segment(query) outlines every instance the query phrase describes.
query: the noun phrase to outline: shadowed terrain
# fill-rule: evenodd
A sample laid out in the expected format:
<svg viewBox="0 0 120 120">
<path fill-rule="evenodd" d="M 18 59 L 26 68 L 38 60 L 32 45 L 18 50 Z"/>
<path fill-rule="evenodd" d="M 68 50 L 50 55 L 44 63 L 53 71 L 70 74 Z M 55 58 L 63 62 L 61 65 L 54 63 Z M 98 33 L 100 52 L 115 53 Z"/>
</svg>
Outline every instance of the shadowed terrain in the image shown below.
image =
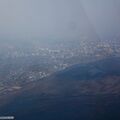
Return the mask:
<svg viewBox="0 0 120 120">
<path fill-rule="evenodd" d="M 45 79 L 26 85 L 24 89 L 17 93 L 15 95 L 8 103 L 0 108 L 0 114 L 9 115 L 14 115 L 17 119 L 18 120 L 24 120 L 28 119 L 31 120 L 35 119 L 50 120 L 61 120 L 65 119 L 76 120 L 115 120 L 119 120 L 120 116 L 119 114 L 120 102 L 120 95 L 119 97 L 120 89 L 120 64 L 119 62 L 120 58 L 109 58 L 99 61 L 86 64 L 82 64 L 73 66 L 62 71 L 56 73 Z"/>
</svg>

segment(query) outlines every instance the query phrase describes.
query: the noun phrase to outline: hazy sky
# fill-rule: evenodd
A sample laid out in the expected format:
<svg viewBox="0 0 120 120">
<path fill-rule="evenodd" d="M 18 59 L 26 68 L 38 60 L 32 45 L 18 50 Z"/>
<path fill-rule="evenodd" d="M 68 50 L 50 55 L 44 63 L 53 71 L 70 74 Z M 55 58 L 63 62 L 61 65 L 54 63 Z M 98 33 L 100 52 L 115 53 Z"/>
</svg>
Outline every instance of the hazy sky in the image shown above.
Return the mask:
<svg viewBox="0 0 120 120">
<path fill-rule="evenodd" d="M 96 33 L 100 36 L 108 36 L 114 34 L 118 34 L 120 30 L 120 0 L 0 0 L 0 40 L 5 39 L 13 39 L 17 40 L 24 39 L 43 39 L 43 38 L 47 39 L 51 38 L 60 39 L 67 39 L 72 38 L 70 39 L 75 39 L 79 38 L 81 34 L 80 32 L 83 28 L 84 33 L 86 30 L 88 33 L 87 29 L 92 26 L 96 31 Z M 88 25 L 91 24 L 91 26 Z"/>
<path fill-rule="evenodd" d="M 82 0 L 83 2 L 82 1 L 84 8 L 84 9 L 89 17 L 89 21 L 90 19 L 92 23 L 95 28 L 98 35 L 102 37 L 102 36 L 104 37 L 105 36 L 109 36 L 107 37 L 114 35 L 112 36 L 120 34 L 120 0 Z"/>
</svg>

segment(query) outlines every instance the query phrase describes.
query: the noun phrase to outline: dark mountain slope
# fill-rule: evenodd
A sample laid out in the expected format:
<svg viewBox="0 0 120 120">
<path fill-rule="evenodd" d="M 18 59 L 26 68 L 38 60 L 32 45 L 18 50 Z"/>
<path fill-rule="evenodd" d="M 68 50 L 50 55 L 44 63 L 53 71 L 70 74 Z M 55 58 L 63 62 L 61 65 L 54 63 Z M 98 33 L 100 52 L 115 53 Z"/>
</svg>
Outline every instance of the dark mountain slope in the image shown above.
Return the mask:
<svg viewBox="0 0 120 120">
<path fill-rule="evenodd" d="M 120 58 L 109 58 L 107 59 L 106 59 L 95 62 L 82 65 L 80 64 L 79 66 L 79 64 L 65 70 L 60 72 L 53 76 L 57 77 L 56 78 L 56 79 L 67 80 L 88 80 L 93 79 L 91 80 L 97 79 L 101 79 L 105 77 L 114 76 L 120 76 Z"/>
</svg>

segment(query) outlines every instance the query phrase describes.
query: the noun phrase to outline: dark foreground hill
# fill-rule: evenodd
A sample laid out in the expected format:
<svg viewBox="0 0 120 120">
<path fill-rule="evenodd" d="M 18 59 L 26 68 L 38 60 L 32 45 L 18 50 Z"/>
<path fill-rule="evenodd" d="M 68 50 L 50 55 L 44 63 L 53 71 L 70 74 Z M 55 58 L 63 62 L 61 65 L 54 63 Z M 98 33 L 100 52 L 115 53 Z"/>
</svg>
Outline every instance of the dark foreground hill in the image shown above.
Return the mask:
<svg viewBox="0 0 120 120">
<path fill-rule="evenodd" d="M 58 77 L 55 79 L 68 80 L 90 80 L 90 79 L 94 80 L 101 79 L 105 77 L 114 76 L 120 76 L 120 58 L 110 58 L 106 59 L 95 62 L 81 65 L 81 64 L 76 65 L 69 68 L 56 74 L 55 77 Z"/>
<path fill-rule="evenodd" d="M 108 58 L 103 60 L 87 64 L 81 65 L 76 65 L 69 68 L 63 71 L 56 73 L 48 78 L 45 79 L 25 86 L 25 89 L 22 90 L 14 96 L 12 100 L 5 105 L 0 108 L 0 115 L 9 115 L 7 116 L 14 115 L 16 118 L 16 120 L 120 120 L 120 62 L 120 58 Z"/>
</svg>

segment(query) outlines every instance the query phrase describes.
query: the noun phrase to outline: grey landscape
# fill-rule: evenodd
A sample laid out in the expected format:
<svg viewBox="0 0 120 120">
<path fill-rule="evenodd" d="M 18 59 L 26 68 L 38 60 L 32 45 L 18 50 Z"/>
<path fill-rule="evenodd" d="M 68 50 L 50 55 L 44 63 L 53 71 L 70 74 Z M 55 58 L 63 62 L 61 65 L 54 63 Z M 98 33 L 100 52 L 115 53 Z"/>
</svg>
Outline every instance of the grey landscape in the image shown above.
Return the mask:
<svg viewBox="0 0 120 120">
<path fill-rule="evenodd" d="M 120 0 L 0 0 L 0 117 L 5 116 L 14 116 L 16 120 L 120 120 L 120 14 Z"/>
</svg>

